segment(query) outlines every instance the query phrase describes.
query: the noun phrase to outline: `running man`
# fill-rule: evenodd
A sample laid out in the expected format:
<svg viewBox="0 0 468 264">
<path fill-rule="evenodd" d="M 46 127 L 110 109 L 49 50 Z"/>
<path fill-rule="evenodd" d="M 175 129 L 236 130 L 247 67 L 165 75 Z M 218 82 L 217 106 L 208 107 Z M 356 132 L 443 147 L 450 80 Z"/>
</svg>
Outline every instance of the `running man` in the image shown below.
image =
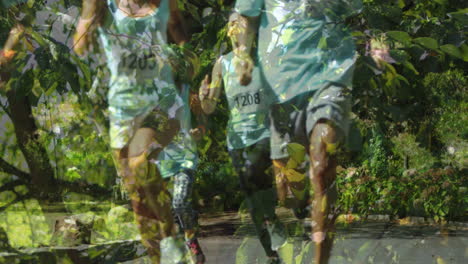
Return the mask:
<svg viewBox="0 0 468 264">
<path fill-rule="evenodd" d="M 184 262 L 185 248 L 176 238 L 174 220 L 171 210 L 171 199 L 167 184 L 162 177 L 172 173 L 167 173 L 167 156 L 191 144 L 188 140 L 187 130 L 184 126 L 188 102 L 184 100 L 183 91 L 177 88 L 173 77 L 170 58 L 171 53 L 168 49 L 168 35 L 177 45 L 184 45 L 188 39 L 177 4 L 177 0 L 85 0 L 83 4 L 83 9 L 74 39 L 74 50 L 80 55 L 84 53 L 92 41 L 93 31 L 97 29 L 103 45 L 111 75 L 108 96 L 110 119 L 110 131 L 111 145 L 119 174 L 129 194 L 143 242 L 153 263 L 160 263 L 162 258 L 164 262 L 175 263 Z M 189 158 L 178 172 L 185 172 L 195 166 L 196 156 Z"/>
<path fill-rule="evenodd" d="M 205 77 L 199 90 L 199 96 L 202 108 L 206 114 L 210 114 L 214 111 L 222 89 L 224 87 L 230 113 L 227 130 L 227 140 L 228 150 L 235 168 L 240 180 L 240 186 L 246 197 L 246 202 L 256 229 L 257 234 L 268 258 L 271 263 L 280 263 L 279 257 L 276 250 L 286 242 L 285 230 L 275 214 L 276 198 L 273 182 L 274 180 L 272 174 L 268 172 L 271 166 L 269 140 L 270 135 L 268 111 L 273 95 L 267 86 L 263 84 L 258 67 L 253 66 L 252 81 L 248 86 L 241 86 L 237 80 L 234 64 L 234 56 L 232 52 L 220 57 L 216 62 L 212 70 L 211 81 L 209 76 Z M 236 26 L 238 14 L 230 15 L 228 34 L 233 42 L 237 40 Z"/>
<path fill-rule="evenodd" d="M 253 63 L 249 53 L 258 31 L 258 54 L 261 70 L 276 96 L 278 102 L 270 108 L 271 155 L 279 175 L 293 190 L 299 177 L 294 177 L 290 180 L 284 169 L 294 169 L 297 162 L 293 157 L 295 152 L 300 153 L 300 144 L 304 147 L 310 159 L 310 175 L 313 186 L 312 221 L 313 231 L 312 238 L 315 243 L 315 263 L 327 263 L 329 258 L 333 241 L 334 217 L 330 218 L 336 197 L 336 152 L 347 135 L 350 106 L 349 98 L 356 55 L 354 43 L 349 32 L 343 22 L 345 18 L 360 8 L 361 0 L 333 0 L 327 1 L 305 0 L 236 0 L 236 9 L 242 16 L 238 30 L 241 35 L 234 50 L 238 60 L 236 67 L 241 85 L 247 85 L 252 79 L 251 71 Z"/>
</svg>

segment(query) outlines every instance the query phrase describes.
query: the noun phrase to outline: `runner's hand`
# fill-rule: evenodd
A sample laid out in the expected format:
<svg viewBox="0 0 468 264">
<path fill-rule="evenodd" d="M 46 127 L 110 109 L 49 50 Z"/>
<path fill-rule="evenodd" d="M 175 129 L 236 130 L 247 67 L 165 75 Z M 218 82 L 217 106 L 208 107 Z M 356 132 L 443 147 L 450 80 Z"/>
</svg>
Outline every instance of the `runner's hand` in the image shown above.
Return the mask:
<svg viewBox="0 0 468 264">
<path fill-rule="evenodd" d="M 8 60 L 4 50 L 0 50 L 0 68 L 1 68 L 5 65 L 7 64 Z"/>
<path fill-rule="evenodd" d="M 190 129 L 189 133 L 195 141 L 198 141 L 202 139 L 205 133 L 203 127 L 199 127 L 191 129 Z"/>
<path fill-rule="evenodd" d="M 212 113 L 215 109 L 216 108 L 217 98 L 215 98 L 215 89 L 220 89 L 216 87 L 212 87 L 212 86 L 209 74 L 208 76 L 207 74 L 201 83 L 199 90 L 199 96 L 201 103 L 202 108 L 205 113 L 208 114 Z"/>
<path fill-rule="evenodd" d="M 22 40 L 24 35 L 25 29 L 21 24 L 18 24 L 13 27 L 9 33 L 8 38 L 4 44 L 4 45 L 3 49 L 0 49 L 0 67 L 5 67 L 14 57 L 16 53 L 15 48 L 21 41 Z"/>
</svg>

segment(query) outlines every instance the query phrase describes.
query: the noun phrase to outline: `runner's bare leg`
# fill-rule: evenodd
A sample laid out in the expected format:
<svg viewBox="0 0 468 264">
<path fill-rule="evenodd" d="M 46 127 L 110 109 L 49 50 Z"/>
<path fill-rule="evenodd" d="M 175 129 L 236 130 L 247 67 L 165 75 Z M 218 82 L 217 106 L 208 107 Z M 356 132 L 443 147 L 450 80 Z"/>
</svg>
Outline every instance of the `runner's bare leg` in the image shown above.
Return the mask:
<svg viewBox="0 0 468 264">
<path fill-rule="evenodd" d="M 148 160 L 156 157 L 163 148 L 157 148 L 148 154 L 148 146 L 158 144 L 157 140 L 158 136 L 154 130 L 149 128 L 141 128 L 136 133 L 128 147 L 114 152 L 118 162 L 117 166 L 125 187 L 129 193 L 137 224 L 141 234 L 142 242 L 147 249 L 152 263 L 159 264 L 161 256 L 160 247 L 161 239 L 175 235 L 174 223 L 171 208 L 171 198 L 165 182 L 162 178 L 154 164 Z M 162 141 L 168 141 L 170 138 L 162 136 Z M 168 142 L 162 142 L 165 146 Z"/>
<path fill-rule="evenodd" d="M 325 121 L 319 121 L 315 126 L 311 134 L 309 151 L 310 159 L 310 175 L 314 190 L 313 208 L 312 215 L 312 238 L 315 243 L 315 263 L 319 264 L 328 263 L 333 243 L 334 229 L 334 221 L 335 217 L 330 217 L 331 209 L 334 205 L 336 198 L 336 159 L 335 154 L 338 143 L 338 139 L 337 132 L 334 126 Z"/>
</svg>

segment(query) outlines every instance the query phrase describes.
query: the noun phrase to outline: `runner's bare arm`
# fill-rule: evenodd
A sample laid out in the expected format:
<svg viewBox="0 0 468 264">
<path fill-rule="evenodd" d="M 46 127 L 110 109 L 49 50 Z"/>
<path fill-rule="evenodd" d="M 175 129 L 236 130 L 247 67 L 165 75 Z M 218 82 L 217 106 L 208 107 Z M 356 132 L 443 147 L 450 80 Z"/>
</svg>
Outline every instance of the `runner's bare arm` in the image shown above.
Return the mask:
<svg viewBox="0 0 468 264">
<path fill-rule="evenodd" d="M 169 34 L 174 42 L 179 45 L 183 45 L 189 41 L 189 38 L 184 21 L 184 20 L 178 6 L 177 0 L 170 0 L 170 16 L 168 24 L 168 30 Z"/>
<path fill-rule="evenodd" d="M 230 37 L 233 47 L 233 51 L 235 55 L 234 60 L 235 67 L 240 81 L 241 85 L 247 85 L 251 82 L 252 76 L 251 76 L 253 69 L 253 61 L 251 55 L 252 47 L 256 37 L 258 29 L 258 17 L 249 17 L 240 15 L 236 13 L 230 16 L 229 29 L 228 36 Z"/>
<path fill-rule="evenodd" d="M 13 58 L 16 52 L 15 49 L 17 45 L 18 45 L 22 38 L 25 30 L 23 26 L 19 24 L 16 24 L 11 30 L 2 50 L 0 50 L 0 67 L 2 67 L 8 64 Z"/>
<path fill-rule="evenodd" d="M 223 57 L 221 56 L 216 62 L 212 70 L 211 80 L 210 82 L 210 78 L 207 74 L 205 78 L 202 82 L 199 91 L 199 97 L 201 102 L 201 106 L 203 110 L 203 112 L 207 114 L 211 114 L 215 109 L 223 86 L 222 71 L 222 61 Z"/>
<path fill-rule="evenodd" d="M 99 0 L 83 0 L 82 9 L 81 15 L 74 36 L 74 42 L 73 47 L 75 52 L 79 55 L 83 55 L 87 50 L 89 46 L 92 41 L 92 36 L 96 28 L 103 19 L 106 4 L 105 1 Z"/>
<path fill-rule="evenodd" d="M 23 37 L 25 29 L 21 24 L 16 24 L 11 30 L 2 50 L 0 50 L 0 90 L 6 89 L 6 84 L 10 77 L 10 73 L 4 67 L 8 65 L 14 57 L 16 53 L 15 49 L 16 49 L 18 45 L 21 41 Z"/>
</svg>

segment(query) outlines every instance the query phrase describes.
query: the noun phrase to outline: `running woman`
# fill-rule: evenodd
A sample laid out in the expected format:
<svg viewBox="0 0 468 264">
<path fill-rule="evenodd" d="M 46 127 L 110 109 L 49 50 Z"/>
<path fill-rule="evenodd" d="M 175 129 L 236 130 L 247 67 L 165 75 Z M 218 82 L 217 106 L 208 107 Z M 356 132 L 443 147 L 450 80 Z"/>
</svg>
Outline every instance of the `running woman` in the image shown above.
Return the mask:
<svg viewBox="0 0 468 264">
<path fill-rule="evenodd" d="M 199 90 L 199 96 L 202 108 L 206 114 L 210 114 L 214 111 L 221 92 L 224 87 L 230 113 L 227 129 L 227 140 L 228 150 L 236 171 L 239 177 L 241 190 L 246 194 L 246 201 L 259 238 L 270 263 L 280 263 L 279 257 L 276 250 L 286 242 L 285 230 L 275 214 L 276 196 L 273 184 L 274 180 L 272 174 L 268 172 L 271 166 L 269 142 L 270 136 L 268 110 L 274 96 L 268 86 L 264 85 L 258 68 L 254 66 L 252 73 L 252 82 L 246 86 L 241 86 L 237 80 L 234 64 L 234 55 L 232 52 L 220 57 L 216 62 L 212 70 L 211 81 L 209 76 L 205 77 Z M 235 30 L 238 16 L 235 12 L 230 18 L 228 34 L 234 43 L 237 38 Z"/>
<path fill-rule="evenodd" d="M 83 54 L 91 42 L 94 29 L 98 30 L 103 45 L 111 75 L 108 96 L 110 120 L 110 132 L 111 144 L 118 171 L 129 194 L 143 242 L 153 263 L 160 263 L 163 255 L 165 261 L 176 263 L 184 261 L 185 249 L 176 238 L 174 221 L 171 210 L 171 200 L 166 181 L 163 180 L 165 164 L 167 156 L 175 149 L 185 148 L 184 144 L 189 144 L 183 122 L 187 110 L 182 91 L 176 87 L 170 65 L 170 52 L 168 48 L 168 35 L 178 45 L 184 45 L 188 39 L 176 0 L 85 0 L 83 4 L 83 9 L 74 39 L 74 50 L 79 54 Z M 187 156 L 187 166 L 182 166 L 182 172 L 195 166 L 195 157 Z"/>
<path fill-rule="evenodd" d="M 165 179 L 171 178 L 173 187 L 172 190 L 172 208 L 174 217 L 180 231 L 184 233 L 186 245 L 195 259 L 195 264 L 201 264 L 205 263 L 205 256 L 197 238 L 198 227 L 198 212 L 192 207 L 192 193 L 196 168 L 198 160 L 197 152 L 193 134 L 202 133 L 196 129 L 191 129 L 191 110 L 189 106 L 190 87 L 186 84 L 182 84 L 180 93 L 184 102 L 185 102 L 180 125 L 180 130 L 173 140 L 159 155 L 156 163 L 162 177 Z"/>
<path fill-rule="evenodd" d="M 336 151 L 347 135 L 350 106 L 349 97 L 356 55 L 354 43 L 349 32 L 343 22 L 345 18 L 361 8 L 360 0 L 237 0 L 235 9 L 242 15 L 239 31 L 241 36 L 234 50 L 239 62 L 236 66 L 240 83 L 244 85 L 248 84 L 252 78 L 251 72 L 253 61 L 249 55 L 254 40 L 258 45 L 259 67 L 275 94 L 278 102 L 270 108 L 271 154 L 280 176 L 294 189 L 296 177 L 289 179 L 287 175 L 282 175 L 285 168 L 294 169 L 297 162 L 293 157 L 293 152 L 300 153 L 301 144 L 310 159 L 310 175 L 314 190 L 312 217 L 313 234 L 312 238 L 315 243 L 315 263 L 327 263 L 330 255 L 333 239 L 334 217 L 329 219 L 336 197 Z M 297 198 L 306 197 L 304 193 Z M 300 194 L 300 189 L 293 193 Z M 255 40 L 258 31 L 258 41 Z"/>
</svg>

